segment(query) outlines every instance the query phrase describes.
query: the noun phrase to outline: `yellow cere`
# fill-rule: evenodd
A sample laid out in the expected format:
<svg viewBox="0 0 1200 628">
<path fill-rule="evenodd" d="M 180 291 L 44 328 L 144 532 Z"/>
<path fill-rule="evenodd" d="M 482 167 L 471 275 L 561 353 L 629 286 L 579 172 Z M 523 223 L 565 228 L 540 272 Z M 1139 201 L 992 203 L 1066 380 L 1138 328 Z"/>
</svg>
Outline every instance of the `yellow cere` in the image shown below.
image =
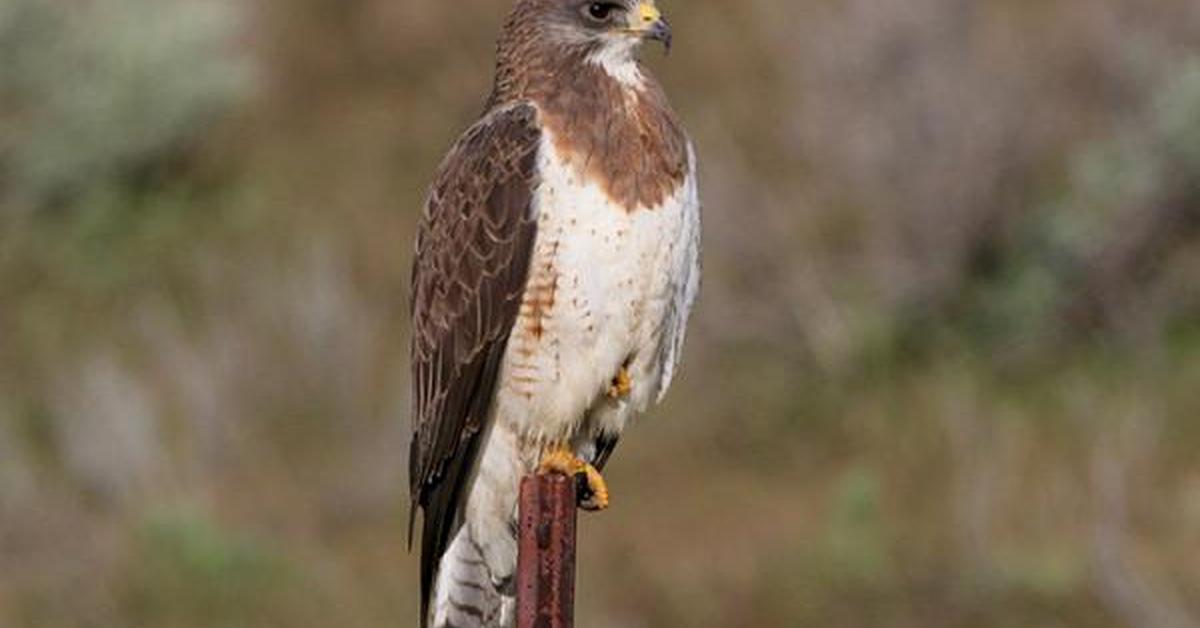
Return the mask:
<svg viewBox="0 0 1200 628">
<path fill-rule="evenodd" d="M 647 25 L 651 24 L 657 21 L 661 18 L 661 12 L 657 8 L 652 1 L 642 1 L 639 6 L 639 12 L 642 24 Z"/>
</svg>

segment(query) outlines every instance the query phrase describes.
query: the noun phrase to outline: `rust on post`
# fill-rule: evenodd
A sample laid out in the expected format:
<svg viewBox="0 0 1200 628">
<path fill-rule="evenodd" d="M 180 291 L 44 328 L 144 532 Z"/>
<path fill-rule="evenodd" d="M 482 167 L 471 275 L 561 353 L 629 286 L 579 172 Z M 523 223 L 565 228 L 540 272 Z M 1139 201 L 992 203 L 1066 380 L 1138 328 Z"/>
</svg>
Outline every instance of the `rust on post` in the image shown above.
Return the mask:
<svg viewBox="0 0 1200 628">
<path fill-rule="evenodd" d="M 560 474 L 528 476 L 521 483 L 519 511 L 519 546 L 517 580 L 517 628 L 571 628 L 573 623 L 575 568 L 576 514 L 576 481 Z"/>
</svg>

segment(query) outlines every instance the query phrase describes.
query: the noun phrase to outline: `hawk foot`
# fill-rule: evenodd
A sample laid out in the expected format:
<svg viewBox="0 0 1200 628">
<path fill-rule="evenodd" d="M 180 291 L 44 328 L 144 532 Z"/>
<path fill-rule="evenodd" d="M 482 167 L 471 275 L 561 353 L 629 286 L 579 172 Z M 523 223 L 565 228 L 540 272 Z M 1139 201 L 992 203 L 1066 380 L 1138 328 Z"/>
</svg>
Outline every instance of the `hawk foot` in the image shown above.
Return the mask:
<svg viewBox="0 0 1200 628">
<path fill-rule="evenodd" d="M 610 399 L 618 400 L 629 395 L 632 389 L 632 381 L 629 373 L 626 367 L 622 366 L 612 381 L 608 389 L 607 394 Z"/>
<path fill-rule="evenodd" d="M 576 478 L 578 489 L 578 504 L 580 508 L 590 511 L 605 510 L 609 504 L 609 491 L 604 478 L 596 468 L 580 459 L 567 447 L 559 445 L 550 449 L 544 454 L 538 469 L 538 474 L 557 473 Z"/>
</svg>

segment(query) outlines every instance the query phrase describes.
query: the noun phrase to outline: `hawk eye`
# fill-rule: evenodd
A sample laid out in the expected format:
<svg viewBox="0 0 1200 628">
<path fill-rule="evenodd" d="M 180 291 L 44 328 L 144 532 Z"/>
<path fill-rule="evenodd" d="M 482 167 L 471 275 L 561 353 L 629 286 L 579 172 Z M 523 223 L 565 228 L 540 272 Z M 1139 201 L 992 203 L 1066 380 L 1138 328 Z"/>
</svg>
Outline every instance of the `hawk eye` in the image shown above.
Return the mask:
<svg viewBox="0 0 1200 628">
<path fill-rule="evenodd" d="M 614 10 L 618 9 L 619 5 L 609 2 L 593 2 L 587 5 L 586 12 L 587 16 L 597 22 L 605 22 L 609 20 Z"/>
</svg>

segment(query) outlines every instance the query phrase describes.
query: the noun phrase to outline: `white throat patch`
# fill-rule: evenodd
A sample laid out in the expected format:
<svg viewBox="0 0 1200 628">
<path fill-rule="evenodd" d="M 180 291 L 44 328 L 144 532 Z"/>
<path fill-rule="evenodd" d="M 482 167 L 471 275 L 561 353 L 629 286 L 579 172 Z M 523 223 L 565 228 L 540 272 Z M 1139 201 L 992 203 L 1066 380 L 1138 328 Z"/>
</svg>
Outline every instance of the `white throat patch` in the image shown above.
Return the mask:
<svg viewBox="0 0 1200 628">
<path fill-rule="evenodd" d="M 599 66 L 611 77 L 626 87 L 635 88 L 642 88 L 644 81 L 644 76 L 634 54 L 638 42 L 630 40 L 619 40 L 605 45 L 588 57 L 588 62 Z"/>
</svg>

